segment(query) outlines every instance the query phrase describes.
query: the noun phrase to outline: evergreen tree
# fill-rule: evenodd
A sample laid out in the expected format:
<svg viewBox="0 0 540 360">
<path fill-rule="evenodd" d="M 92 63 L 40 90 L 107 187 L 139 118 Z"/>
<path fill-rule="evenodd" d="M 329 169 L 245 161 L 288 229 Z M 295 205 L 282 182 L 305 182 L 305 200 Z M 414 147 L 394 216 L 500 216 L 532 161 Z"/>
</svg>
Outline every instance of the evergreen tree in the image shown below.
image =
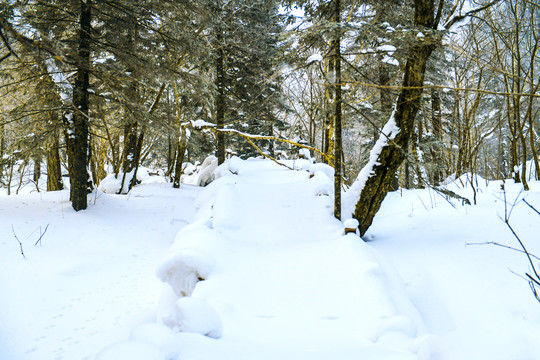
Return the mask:
<svg viewBox="0 0 540 360">
<path fill-rule="evenodd" d="M 217 127 L 233 129 L 252 134 L 273 135 L 273 127 L 276 121 L 276 113 L 281 107 L 279 76 L 277 71 L 279 50 L 278 39 L 282 28 L 277 1 L 245 1 L 238 0 L 219 4 L 214 11 L 217 15 L 212 29 L 215 67 L 215 86 L 216 90 L 214 111 Z M 228 140 L 235 152 L 244 157 L 254 156 L 258 153 L 245 141 L 232 138 Z M 225 157 L 225 137 L 218 133 L 217 156 L 221 163 Z M 255 141 L 263 151 L 272 152 L 271 144 L 263 141 Z"/>
</svg>

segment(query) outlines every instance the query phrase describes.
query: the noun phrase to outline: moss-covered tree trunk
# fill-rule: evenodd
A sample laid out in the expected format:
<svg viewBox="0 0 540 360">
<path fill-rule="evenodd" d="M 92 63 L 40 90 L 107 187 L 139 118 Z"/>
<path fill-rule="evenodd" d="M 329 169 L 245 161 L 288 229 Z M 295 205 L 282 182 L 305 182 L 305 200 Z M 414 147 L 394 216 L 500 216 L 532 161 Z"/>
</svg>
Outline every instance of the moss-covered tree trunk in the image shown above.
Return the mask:
<svg viewBox="0 0 540 360">
<path fill-rule="evenodd" d="M 404 160 L 409 141 L 414 129 L 414 121 L 420 106 L 424 82 L 424 76 L 428 59 L 438 43 L 428 38 L 418 37 L 410 49 L 406 64 L 402 87 L 395 107 L 394 116 L 395 125 L 399 130 L 398 134 L 393 133 L 393 139 L 387 139 L 383 134 L 378 143 L 383 147 L 373 150 L 378 152 L 377 161 L 368 163 L 368 175 L 362 188 L 359 199 L 356 204 L 353 216 L 359 221 L 360 234 L 365 235 L 389 190 L 396 172 Z M 419 28 L 432 28 L 434 24 L 434 0 L 415 0 L 415 25 Z"/>
</svg>

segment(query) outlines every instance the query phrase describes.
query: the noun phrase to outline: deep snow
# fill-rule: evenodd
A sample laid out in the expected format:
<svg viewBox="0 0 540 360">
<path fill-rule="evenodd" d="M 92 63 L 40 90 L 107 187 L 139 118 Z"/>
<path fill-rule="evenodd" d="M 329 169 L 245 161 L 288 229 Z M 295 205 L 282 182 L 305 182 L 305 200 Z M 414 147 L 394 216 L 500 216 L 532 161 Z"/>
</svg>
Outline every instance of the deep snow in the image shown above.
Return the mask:
<svg viewBox="0 0 540 360">
<path fill-rule="evenodd" d="M 540 304 L 535 300 L 526 281 L 519 277 L 530 270 L 524 254 L 494 245 L 466 245 L 493 241 L 513 247 L 519 247 L 500 217 L 504 217 L 504 205 L 500 182 L 477 182 L 478 205 L 464 206 L 428 190 L 412 190 L 390 193 L 364 240 L 353 234 L 343 235 L 343 224 L 332 217 L 330 171 L 319 165 L 311 168 L 304 161 L 289 164 L 305 170 L 291 171 L 267 161 L 232 161 L 214 171 L 219 178 L 204 188 L 184 184 L 178 191 L 158 177 L 148 178 L 128 195 L 92 194 L 89 209 L 75 214 L 69 205 L 67 191 L 0 196 L 0 295 L 0 359 L 232 359 L 457 359 L 540 359 Z M 540 216 L 519 200 L 523 197 L 540 209 L 540 184 L 532 181 L 529 193 L 520 192 L 520 185 L 506 182 L 507 200 L 516 203 L 509 220 L 532 253 L 540 254 L 538 239 Z M 472 199 L 470 184 L 457 181 L 448 185 L 450 189 Z M 23 247 L 26 258 L 22 257 L 12 226 Z M 45 226 L 49 226 L 39 245 L 34 245 Z"/>
</svg>

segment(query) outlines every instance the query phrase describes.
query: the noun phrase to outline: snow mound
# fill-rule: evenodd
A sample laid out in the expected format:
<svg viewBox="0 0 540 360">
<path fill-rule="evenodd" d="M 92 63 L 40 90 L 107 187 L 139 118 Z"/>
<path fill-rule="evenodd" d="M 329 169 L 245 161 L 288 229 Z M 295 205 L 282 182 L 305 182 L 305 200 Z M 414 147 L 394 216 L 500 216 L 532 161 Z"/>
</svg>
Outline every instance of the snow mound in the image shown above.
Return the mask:
<svg viewBox="0 0 540 360">
<path fill-rule="evenodd" d="M 147 343 L 133 340 L 127 340 L 119 343 L 115 343 L 105 348 L 97 354 L 95 360 L 164 360 L 164 354 L 155 347 Z"/>
<path fill-rule="evenodd" d="M 313 194 L 316 196 L 333 196 L 334 190 L 333 185 L 334 187 L 333 181 L 327 177 L 325 173 L 317 171 L 310 179 L 310 183 L 313 187 Z"/>
<path fill-rule="evenodd" d="M 134 175 L 135 171 L 136 170 L 126 173 L 124 178 L 124 173 L 119 173 L 117 177 L 115 174 L 108 174 L 104 179 L 100 181 L 98 188 L 103 192 L 109 194 L 116 194 L 120 193 L 125 194 L 128 192 L 129 185 Z M 137 178 L 138 182 L 146 184 L 157 183 L 166 183 L 166 179 L 162 170 L 153 171 L 145 167 L 139 167 L 137 170 Z M 122 183 L 122 179 L 124 179 L 124 184 L 121 193 L 120 190 Z"/>
<path fill-rule="evenodd" d="M 170 285 L 175 294 L 179 297 L 189 296 L 192 294 L 196 284 L 207 277 L 212 268 L 212 261 L 209 256 L 197 250 L 191 249 L 182 249 L 181 251 L 173 252 L 161 265 L 156 272 L 157 277 L 164 282 Z"/>
<path fill-rule="evenodd" d="M 203 299 L 191 297 L 182 297 L 176 301 L 175 305 L 168 315 L 163 318 L 163 323 L 172 329 L 181 332 L 201 334 L 213 338 L 220 338 L 222 334 L 222 321 L 216 310 Z"/>
<path fill-rule="evenodd" d="M 309 171 L 311 177 L 312 176 L 319 172 L 324 174 L 331 180 L 333 180 L 334 176 L 334 168 L 331 166 L 327 164 L 321 163 L 314 163 L 309 167 Z"/>
<path fill-rule="evenodd" d="M 228 159 L 222 164 L 217 167 L 214 171 L 213 176 L 214 180 L 220 178 L 224 176 L 234 175 L 238 175 L 242 160 L 235 156 Z"/>
<path fill-rule="evenodd" d="M 137 326 L 131 331 L 130 340 L 138 342 L 145 343 L 158 349 L 164 354 L 166 360 L 177 360 L 180 353 L 180 349 L 178 343 L 177 334 L 171 329 L 163 324 L 153 323 L 145 323 Z"/>
<path fill-rule="evenodd" d="M 120 190 L 121 182 L 121 178 L 116 178 L 115 174 L 108 174 L 100 183 L 98 187 L 102 192 L 109 194 L 116 194 Z"/>
<path fill-rule="evenodd" d="M 214 156 L 208 156 L 203 162 L 201 166 L 198 178 L 197 185 L 201 186 L 205 186 L 212 182 L 215 178 L 214 172 L 218 166 L 218 159 Z"/>
</svg>

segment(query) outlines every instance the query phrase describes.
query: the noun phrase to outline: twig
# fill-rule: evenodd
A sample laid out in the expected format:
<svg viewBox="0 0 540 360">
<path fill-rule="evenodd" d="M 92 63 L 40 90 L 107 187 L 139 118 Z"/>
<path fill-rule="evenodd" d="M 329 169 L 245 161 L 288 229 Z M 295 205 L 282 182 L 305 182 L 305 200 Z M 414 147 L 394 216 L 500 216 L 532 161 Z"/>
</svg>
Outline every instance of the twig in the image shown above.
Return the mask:
<svg viewBox="0 0 540 360">
<path fill-rule="evenodd" d="M 41 240 L 45 234 L 49 226 L 49 225 L 48 223 L 43 233 L 42 234 L 40 229 L 40 236 L 38 240 L 36 241 L 35 245 L 36 245 L 41 242 Z"/>
<path fill-rule="evenodd" d="M 537 291 L 536 286 L 540 284 L 539 282 L 528 274 L 526 274 L 528 278 L 528 280 L 531 290 L 533 293 L 536 299 L 540 302 L 540 296 Z"/>
<path fill-rule="evenodd" d="M 506 245 L 498 243 L 493 241 L 488 241 L 490 242 L 476 243 L 466 243 L 466 246 L 473 245 L 493 245 L 505 248 L 516 251 L 521 253 L 525 253 L 523 250 L 519 249 Z M 540 257 L 530 254 L 531 256 L 532 257 L 538 260 L 540 260 Z"/>
<path fill-rule="evenodd" d="M 18 238 L 15 232 L 13 225 L 11 225 L 13 234 L 14 234 L 15 238 L 19 244 L 22 256 L 24 257 L 22 258 L 26 258 L 24 253 L 23 250 L 22 243 Z"/>
<path fill-rule="evenodd" d="M 539 215 L 540 215 L 540 211 L 539 211 L 533 206 L 524 199 L 523 198 L 523 202 L 525 202 L 525 204 L 526 204 L 534 211 Z"/>
</svg>

